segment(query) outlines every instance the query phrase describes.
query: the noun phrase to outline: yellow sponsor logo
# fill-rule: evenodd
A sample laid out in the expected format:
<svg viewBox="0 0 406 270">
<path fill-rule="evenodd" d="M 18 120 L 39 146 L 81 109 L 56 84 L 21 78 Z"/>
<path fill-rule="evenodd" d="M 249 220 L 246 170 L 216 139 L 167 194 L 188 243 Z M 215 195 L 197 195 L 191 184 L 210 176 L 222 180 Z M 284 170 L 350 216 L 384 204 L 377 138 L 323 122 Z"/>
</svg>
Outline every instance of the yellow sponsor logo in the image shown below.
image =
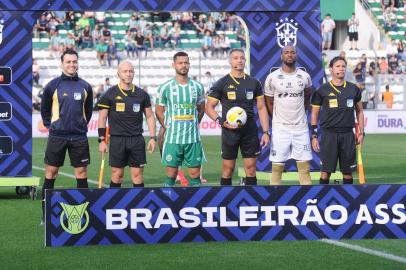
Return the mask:
<svg viewBox="0 0 406 270">
<path fill-rule="evenodd" d="M 116 103 L 116 111 L 119 112 L 124 112 L 125 110 L 125 103 Z"/>
<path fill-rule="evenodd" d="M 228 99 L 231 100 L 236 100 L 236 92 L 234 91 L 230 91 L 232 92 L 228 92 L 227 95 Z"/>
<path fill-rule="evenodd" d="M 236 87 L 233 85 L 229 85 L 228 88 L 230 89 L 234 89 Z"/>
<path fill-rule="evenodd" d="M 122 100 L 122 97 L 120 96 L 116 96 L 116 98 L 114 99 L 118 100 Z"/>
<path fill-rule="evenodd" d="M 337 96 L 335 94 L 331 92 L 331 94 L 330 92 L 328 96 Z"/>
<path fill-rule="evenodd" d="M 332 108 L 337 108 L 338 107 L 338 103 L 337 99 L 330 99 L 329 102 L 329 107 Z"/>
<path fill-rule="evenodd" d="M 174 118 L 175 121 L 190 121 L 194 120 L 194 115 L 175 115 Z"/>
</svg>

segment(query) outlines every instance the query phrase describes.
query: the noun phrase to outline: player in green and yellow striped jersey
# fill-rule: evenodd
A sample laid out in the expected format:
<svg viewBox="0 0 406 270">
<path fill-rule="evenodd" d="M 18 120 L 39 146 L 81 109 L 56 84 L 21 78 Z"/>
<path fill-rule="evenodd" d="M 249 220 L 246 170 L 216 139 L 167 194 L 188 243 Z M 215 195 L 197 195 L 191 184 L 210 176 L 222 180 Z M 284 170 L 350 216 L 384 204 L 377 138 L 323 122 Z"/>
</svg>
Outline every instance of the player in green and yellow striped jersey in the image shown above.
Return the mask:
<svg viewBox="0 0 406 270">
<path fill-rule="evenodd" d="M 174 186 L 179 166 L 184 165 L 189 168 L 190 186 L 195 186 L 200 184 L 200 171 L 201 165 L 205 160 L 198 126 L 204 114 L 205 103 L 204 90 L 202 84 L 189 78 L 188 75 L 190 64 L 188 55 L 184 52 L 177 52 L 174 56 L 172 65 L 176 72 L 175 77 L 162 84 L 158 89 L 158 93 L 156 103 L 156 116 L 165 131 L 164 143 L 161 162 L 166 166 L 166 173 L 165 186 Z"/>
</svg>

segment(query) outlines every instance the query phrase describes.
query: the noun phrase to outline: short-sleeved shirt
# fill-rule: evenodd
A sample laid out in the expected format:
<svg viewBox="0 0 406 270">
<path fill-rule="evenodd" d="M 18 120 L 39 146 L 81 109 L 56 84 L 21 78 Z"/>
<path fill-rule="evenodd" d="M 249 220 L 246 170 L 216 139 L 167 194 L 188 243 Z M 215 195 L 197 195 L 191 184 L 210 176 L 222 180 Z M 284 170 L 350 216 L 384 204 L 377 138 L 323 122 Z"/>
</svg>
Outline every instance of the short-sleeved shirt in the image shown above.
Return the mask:
<svg viewBox="0 0 406 270">
<path fill-rule="evenodd" d="M 305 97 L 304 90 L 312 86 L 310 75 L 306 72 L 300 69 L 296 69 L 296 71 L 291 73 L 286 73 L 280 68 L 279 68 L 268 75 L 265 82 L 264 91 L 266 96 L 274 97 L 274 102 L 272 118 L 272 127 L 275 128 L 289 130 L 308 130 L 306 111 L 305 108 Z"/>
<path fill-rule="evenodd" d="M 247 121 L 252 121 L 254 117 L 254 104 L 257 98 L 263 98 L 262 86 L 260 82 L 254 78 L 246 74 L 241 78 L 235 78 L 230 73 L 217 81 L 213 84 L 208 95 L 209 98 L 215 99 L 220 101 L 222 105 L 222 117 L 226 120 L 226 115 L 229 109 L 235 106 L 239 106 L 245 110 L 247 114 Z"/>
<path fill-rule="evenodd" d="M 361 101 L 361 91 L 354 83 L 346 82 L 341 86 L 334 86 L 331 81 L 327 83 L 324 84 L 313 94 L 311 102 L 312 106 L 316 106 L 320 107 L 320 125 L 322 129 L 327 129 L 336 132 L 346 132 L 350 131 L 354 128 L 355 118 L 354 112 L 356 104 Z"/>
<path fill-rule="evenodd" d="M 151 104 L 149 96 L 145 91 L 133 85 L 133 90 L 123 90 L 119 85 L 115 85 L 107 90 L 107 91 L 100 99 L 97 105 L 98 105 L 99 109 L 109 109 L 108 120 L 110 131 L 110 135 L 117 136 L 135 136 L 143 134 L 143 115 L 146 108 L 151 107 Z"/>
<path fill-rule="evenodd" d="M 189 79 L 187 85 L 180 85 L 174 77 L 158 87 L 156 104 L 166 107 L 165 108 L 164 124 L 166 128 L 165 137 L 165 142 L 176 144 L 189 144 L 201 141 L 198 123 L 198 111 L 197 107 L 205 101 L 204 90 L 203 85 L 199 82 Z"/>
</svg>

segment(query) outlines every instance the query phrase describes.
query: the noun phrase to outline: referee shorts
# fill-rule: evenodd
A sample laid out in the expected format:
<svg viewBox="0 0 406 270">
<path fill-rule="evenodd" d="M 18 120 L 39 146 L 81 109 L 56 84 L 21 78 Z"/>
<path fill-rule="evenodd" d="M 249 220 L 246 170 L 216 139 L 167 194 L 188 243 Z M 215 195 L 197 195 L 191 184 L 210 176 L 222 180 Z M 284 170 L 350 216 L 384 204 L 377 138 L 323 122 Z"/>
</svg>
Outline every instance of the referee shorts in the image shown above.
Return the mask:
<svg viewBox="0 0 406 270">
<path fill-rule="evenodd" d="M 122 168 L 127 166 L 139 168 L 145 166 L 147 162 L 146 163 L 145 141 L 142 135 L 136 136 L 110 136 L 109 159 L 109 163 L 111 167 Z"/>
<path fill-rule="evenodd" d="M 330 173 L 334 173 L 336 170 L 337 161 L 339 162 L 340 170 L 343 174 L 349 174 L 356 170 L 356 147 L 355 136 L 352 131 L 343 133 L 331 132 L 323 130 L 321 137 L 320 145 L 320 149 L 321 171 Z"/>
<path fill-rule="evenodd" d="M 247 124 L 243 128 L 234 130 L 222 128 L 222 143 L 221 147 L 222 153 L 222 158 L 226 160 L 233 160 L 237 159 L 238 155 L 238 150 L 240 149 L 243 158 L 255 158 L 260 155 L 261 152 L 259 139 L 258 136 L 258 130 L 256 125 L 254 121 L 247 121 Z"/>
<path fill-rule="evenodd" d="M 88 140 L 87 139 L 78 141 L 71 141 L 56 137 L 48 137 L 47 146 L 45 152 L 44 162 L 48 165 L 56 167 L 60 167 L 64 165 L 65 156 L 67 150 L 69 155 L 71 166 L 76 168 L 81 167 L 86 167 L 90 162 L 90 156 Z"/>
</svg>

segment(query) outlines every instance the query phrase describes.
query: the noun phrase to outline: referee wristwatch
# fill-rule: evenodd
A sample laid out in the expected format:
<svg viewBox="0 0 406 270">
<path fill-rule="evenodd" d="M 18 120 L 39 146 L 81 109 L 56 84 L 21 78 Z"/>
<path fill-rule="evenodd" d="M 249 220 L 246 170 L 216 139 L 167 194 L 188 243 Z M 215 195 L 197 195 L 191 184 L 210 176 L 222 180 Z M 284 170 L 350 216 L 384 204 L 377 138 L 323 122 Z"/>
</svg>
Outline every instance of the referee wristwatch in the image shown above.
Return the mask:
<svg viewBox="0 0 406 270">
<path fill-rule="evenodd" d="M 267 131 L 263 131 L 263 134 L 267 134 L 270 138 L 271 134 L 269 130 L 268 129 Z"/>
<path fill-rule="evenodd" d="M 98 143 L 100 143 L 104 141 L 105 139 L 105 137 L 98 137 Z"/>
</svg>

